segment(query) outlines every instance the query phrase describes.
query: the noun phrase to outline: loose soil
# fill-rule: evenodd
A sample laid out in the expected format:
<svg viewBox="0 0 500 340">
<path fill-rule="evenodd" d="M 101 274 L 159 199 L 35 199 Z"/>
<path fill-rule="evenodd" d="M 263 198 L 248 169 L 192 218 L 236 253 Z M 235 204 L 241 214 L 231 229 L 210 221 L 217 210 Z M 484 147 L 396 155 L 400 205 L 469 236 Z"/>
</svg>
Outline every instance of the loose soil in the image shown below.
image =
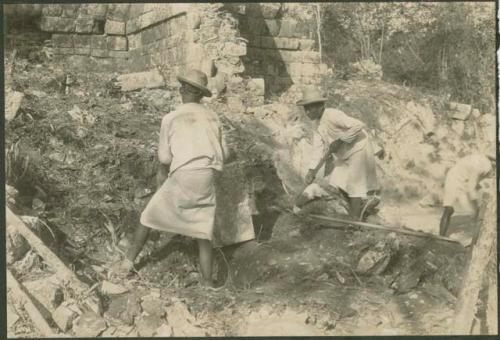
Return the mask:
<svg viewBox="0 0 500 340">
<path fill-rule="evenodd" d="M 269 135 L 268 125 L 246 125 L 247 117 L 229 116 L 225 103 L 216 100 L 209 103 L 221 114 L 230 145 L 238 151 L 238 160 L 246 165 L 246 180 L 255 184 L 255 203 L 259 215 L 254 215 L 257 240 L 216 250 L 215 273 L 220 291 L 207 291 L 199 287 L 196 243 L 184 237 L 153 233 L 140 256 L 136 275 L 124 284 L 130 291 L 124 296 L 146 296 L 156 288 L 167 306 L 184 305 L 195 320 L 191 325 L 204 334 L 214 336 L 266 335 L 380 335 L 445 334 L 450 324 L 466 258 L 466 250 L 458 245 L 382 232 L 331 229 L 319 222 L 268 209 L 272 205 L 290 205 L 288 192 L 300 176 L 277 166 L 276 159 L 271 157 L 273 148 L 287 148 L 276 136 Z M 6 57 L 6 63 L 15 65 L 9 80 L 14 90 L 23 92 L 25 96 L 17 117 L 6 126 L 6 149 L 7 183 L 17 189 L 16 203 L 9 206 L 18 214 L 37 217 L 47 225 L 36 229 L 39 235 L 89 286 L 106 279 L 110 264 L 120 259 L 139 220 L 139 215 L 155 187 L 156 149 L 161 119 L 178 101 L 174 87 L 122 93 L 115 86 L 116 73 L 90 71 L 75 73 L 76 65 L 26 54 L 20 51 L 14 61 Z M 394 203 L 405 189 L 395 184 L 392 200 L 380 209 L 380 217 L 391 225 L 408 227 L 437 233 L 440 212 L 436 207 L 418 208 L 422 192 L 400 204 Z M 146 316 L 139 311 L 132 328 L 109 316 L 109 311 L 126 309 L 127 299 L 123 297 L 103 296 L 105 316 L 109 326 L 118 329 L 112 334 L 139 335 L 138 326 Z M 26 258 L 13 264 L 16 275 L 25 285 L 45 277 L 50 273 L 40 258 L 28 262 Z M 387 262 L 380 273 L 355 273 L 359 261 L 369 251 L 374 251 L 381 244 Z M 12 303 L 20 318 L 9 331 L 16 336 L 37 336 L 17 304 Z M 411 91 L 383 84 L 408 96 L 398 97 L 400 101 L 417 100 Z M 335 211 L 341 202 L 337 199 L 329 203 L 319 202 L 323 211 Z M 431 256 L 435 271 L 420 268 L 423 256 Z M 401 279 L 410 280 L 412 270 L 419 273 L 406 290 L 401 288 Z M 369 89 L 381 88 L 368 82 L 357 89 L 360 97 Z M 172 324 L 174 335 L 190 331 Z M 417 175 L 412 185 L 426 179 Z M 343 82 L 344 90 L 352 87 L 353 83 Z M 357 107 L 371 106 L 367 99 Z M 367 124 L 377 129 L 377 123 L 367 120 Z M 44 300 L 34 292 L 34 300 Z"/>
</svg>

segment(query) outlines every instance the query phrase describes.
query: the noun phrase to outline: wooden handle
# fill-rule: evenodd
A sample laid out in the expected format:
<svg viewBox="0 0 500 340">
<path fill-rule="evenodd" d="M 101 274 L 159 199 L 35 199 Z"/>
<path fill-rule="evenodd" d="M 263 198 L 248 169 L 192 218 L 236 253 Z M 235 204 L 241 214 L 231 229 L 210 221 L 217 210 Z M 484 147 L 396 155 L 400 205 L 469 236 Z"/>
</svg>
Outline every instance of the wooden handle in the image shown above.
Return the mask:
<svg viewBox="0 0 500 340">
<path fill-rule="evenodd" d="M 321 168 L 329 157 L 330 155 L 329 148 L 328 150 L 323 156 L 320 161 L 317 165 L 313 170 L 314 175 L 316 176 L 316 175 Z M 300 196 L 303 192 L 310 184 L 305 184 L 301 189 L 298 194 L 296 198 L 296 199 L 300 197 Z"/>
</svg>

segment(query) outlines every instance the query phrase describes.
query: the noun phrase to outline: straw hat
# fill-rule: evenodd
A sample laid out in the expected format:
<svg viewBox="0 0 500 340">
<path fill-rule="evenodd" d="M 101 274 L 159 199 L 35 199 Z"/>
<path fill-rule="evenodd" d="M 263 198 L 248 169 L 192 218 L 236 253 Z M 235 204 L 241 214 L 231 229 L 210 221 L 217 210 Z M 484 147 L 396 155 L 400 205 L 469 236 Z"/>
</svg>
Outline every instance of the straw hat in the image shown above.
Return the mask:
<svg viewBox="0 0 500 340">
<path fill-rule="evenodd" d="M 325 102 L 328 100 L 327 99 L 323 97 L 318 89 L 313 87 L 309 87 L 303 90 L 303 98 L 296 103 L 297 106 L 304 106 L 310 104 L 321 102 Z"/>
<path fill-rule="evenodd" d="M 184 75 L 178 75 L 177 77 L 178 81 L 182 83 L 186 83 L 195 87 L 202 91 L 203 95 L 207 97 L 211 97 L 212 95 L 211 91 L 207 87 L 208 82 L 207 75 L 201 71 L 195 69 L 187 71 Z"/>
</svg>

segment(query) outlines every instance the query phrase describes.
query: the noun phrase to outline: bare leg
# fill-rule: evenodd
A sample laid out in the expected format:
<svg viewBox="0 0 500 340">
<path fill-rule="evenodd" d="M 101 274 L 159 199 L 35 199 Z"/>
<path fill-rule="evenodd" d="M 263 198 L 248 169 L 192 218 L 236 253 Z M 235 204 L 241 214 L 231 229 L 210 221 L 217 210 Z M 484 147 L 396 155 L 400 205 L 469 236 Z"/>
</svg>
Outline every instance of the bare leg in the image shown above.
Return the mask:
<svg viewBox="0 0 500 340">
<path fill-rule="evenodd" d="M 150 229 L 144 226 L 140 225 L 139 225 L 135 231 L 131 247 L 129 249 L 126 255 L 126 259 L 132 262 L 133 263 L 138 255 L 142 249 L 148 237 Z"/>
<path fill-rule="evenodd" d="M 355 220 L 356 221 L 360 220 L 361 216 L 362 206 L 363 201 L 362 198 L 358 197 L 351 197 L 349 198 L 350 212 L 351 218 Z"/>
<path fill-rule="evenodd" d="M 113 266 L 111 270 L 112 276 L 117 278 L 122 279 L 129 275 L 133 268 L 134 262 L 136 258 L 142 249 L 148 237 L 149 232 L 149 228 L 139 225 L 135 231 L 134 234 L 131 246 L 130 246 L 124 259 Z"/>
<path fill-rule="evenodd" d="M 440 223 L 440 233 L 438 233 L 442 236 L 445 236 L 447 232 L 450 222 L 451 217 L 454 211 L 453 207 L 447 206 L 445 206 L 443 212 Z"/>
<path fill-rule="evenodd" d="M 209 286 L 211 287 L 213 285 L 212 280 L 212 246 L 210 240 L 201 239 L 197 239 L 199 248 L 199 256 L 200 264 L 202 275 L 202 280 L 203 285 Z"/>
</svg>

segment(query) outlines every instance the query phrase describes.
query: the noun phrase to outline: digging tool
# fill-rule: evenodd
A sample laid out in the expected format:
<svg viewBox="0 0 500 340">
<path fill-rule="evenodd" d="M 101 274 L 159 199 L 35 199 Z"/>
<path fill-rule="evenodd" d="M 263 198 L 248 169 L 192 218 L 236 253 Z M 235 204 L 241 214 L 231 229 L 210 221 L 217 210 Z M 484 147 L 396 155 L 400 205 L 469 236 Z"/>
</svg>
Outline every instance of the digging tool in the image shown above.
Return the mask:
<svg viewBox="0 0 500 340">
<path fill-rule="evenodd" d="M 331 217 L 318 214 L 305 214 L 301 215 L 307 218 L 311 218 L 329 223 L 327 227 L 337 229 L 344 229 L 349 226 L 355 226 L 361 228 L 373 229 L 409 235 L 413 236 L 426 238 L 430 238 L 443 241 L 460 244 L 460 242 L 456 240 L 446 237 L 425 232 L 408 229 L 402 229 L 369 223 L 342 219 L 338 218 Z M 292 210 L 274 206 L 270 208 L 278 211 L 290 213 L 295 214 Z"/>
<path fill-rule="evenodd" d="M 316 176 L 318 172 L 328 159 L 331 153 L 331 146 L 330 146 L 323 156 L 320 161 L 317 165 L 312 171 L 313 171 L 314 176 Z M 294 201 L 295 205 L 297 205 L 297 201 L 298 203 L 300 197 L 304 191 L 310 184 L 305 184 L 301 189 L 297 195 Z"/>
</svg>

